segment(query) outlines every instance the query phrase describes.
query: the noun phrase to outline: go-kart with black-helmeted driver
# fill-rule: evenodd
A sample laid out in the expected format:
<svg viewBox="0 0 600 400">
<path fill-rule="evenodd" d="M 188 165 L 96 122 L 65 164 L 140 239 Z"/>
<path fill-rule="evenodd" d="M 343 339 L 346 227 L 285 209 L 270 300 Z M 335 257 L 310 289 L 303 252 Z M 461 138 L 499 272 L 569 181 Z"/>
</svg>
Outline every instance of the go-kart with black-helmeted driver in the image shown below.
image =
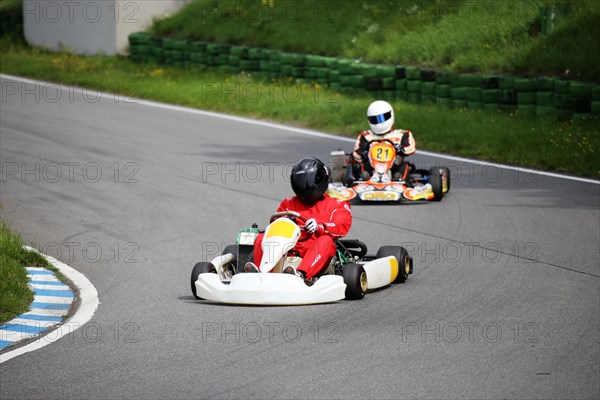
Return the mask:
<svg viewBox="0 0 600 400">
<path fill-rule="evenodd" d="M 259 272 L 244 272 L 245 263 L 253 259 L 254 242 L 261 231 L 255 226 L 242 230 L 238 233 L 236 243 L 225 248 L 222 255 L 209 262 L 199 262 L 193 268 L 191 276 L 191 291 L 196 298 L 220 303 L 262 305 L 297 305 L 333 302 L 344 299 L 362 299 L 367 291 L 381 288 L 393 283 L 404 283 L 413 270 L 413 260 L 402 246 L 382 246 L 375 255 L 367 255 L 367 246 L 359 240 L 335 239 L 336 253 L 325 270 L 310 280 L 306 280 L 294 274 L 283 273 L 287 267 L 296 267 L 302 261 L 294 248 L 300 237 L 305 223 L 298 212 L 288 211 L 274 214 L 271 218 L 271 222 L 264 231 L 264 237 L 262 241 L 263 255 L 259 265 Z"/>
</svg>

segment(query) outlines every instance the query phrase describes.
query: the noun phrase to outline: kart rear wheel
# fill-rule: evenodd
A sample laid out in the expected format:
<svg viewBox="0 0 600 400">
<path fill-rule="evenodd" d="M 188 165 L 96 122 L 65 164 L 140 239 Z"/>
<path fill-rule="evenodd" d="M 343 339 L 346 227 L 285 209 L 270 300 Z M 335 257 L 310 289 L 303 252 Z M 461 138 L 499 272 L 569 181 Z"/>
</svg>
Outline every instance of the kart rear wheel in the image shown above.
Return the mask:
<svg viewBox="0 0 600 400">
<path fill-rule="evenodd" d="M 191 276 L 191 284 L 192 294 L 198 299 L 203 299 L 198 296 L 196 290 L 195 283 L 198 279 L 199 275 L 203 273 L 216 273 L 216 269 L 211 263 L 207 262 L 198 262 L 193 268 Z"/>
<path fill-rule="evenodd" d="M 431 184 L 434 196 L 431 201 L 438 201 L 442 200 L 444 194 L 442 188 L 442 182 L 441 175 L 438 168 L 431 168 L 429 171 L 429 184 Z"/>
<path fill-rule="evenodd" d="M 440 171 L 442 175 L 442 179 L 446 181 L 446 190 L 442 192 L 447 193 L 450 191 L 451 181 L 451 176 L 450 169 L 447 167 L 442 167 L 441 166 Z"/>
<path fill-rule="evenodd" d="M 392 283 L 404 283 L 408 279 L 408 275 L 412 273 L 412 269 L 413 261 L 406 250 L 400 246 L 382 246 L 378 251 L 375 258 L 381 258 L 389 256 L 394 256 L 398 262 L 398 274 L 396 278 Z"/>
<path fill-rule="evenodd" d="M 346 285 L 345 298 L 349 300 L 359 300 L 363 298 L 367 290 L 367 275 L 362 265 L 358 264 L 345 264 L 342 270 L 342 276 Z"/>
</svg>

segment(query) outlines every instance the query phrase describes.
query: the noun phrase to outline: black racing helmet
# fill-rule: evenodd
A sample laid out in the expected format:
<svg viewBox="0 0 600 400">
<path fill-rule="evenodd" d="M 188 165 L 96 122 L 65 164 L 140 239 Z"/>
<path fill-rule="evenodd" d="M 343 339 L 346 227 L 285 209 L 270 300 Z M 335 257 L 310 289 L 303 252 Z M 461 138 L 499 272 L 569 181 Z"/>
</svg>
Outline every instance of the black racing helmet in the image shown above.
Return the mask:
<svg viewBox="0 0 600 400">
<path fill-rule="evenodd" d="M 313 157 L 305 157 L 298 161 L 292 170 L 290 179 L 292 188 L 295 193 L 302 202 L 309 204 L 315 203 L 326 191 L 328 187 L 329 175 L 327 170 L 323 162 Z"/>
</svg>

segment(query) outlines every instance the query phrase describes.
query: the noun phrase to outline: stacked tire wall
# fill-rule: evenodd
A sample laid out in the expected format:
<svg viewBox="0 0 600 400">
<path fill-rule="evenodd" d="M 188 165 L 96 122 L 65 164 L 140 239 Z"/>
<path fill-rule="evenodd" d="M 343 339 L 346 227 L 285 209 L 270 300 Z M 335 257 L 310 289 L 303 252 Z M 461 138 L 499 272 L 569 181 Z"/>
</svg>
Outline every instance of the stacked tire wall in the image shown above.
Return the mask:
<svg viewBox="0 0 600 400">
<path fill-rule="evenodd" d="M 361 95 L 388 100 L 400 100 L 415 104 L 433 105 L 451 108 L 513 113 L 522 115 L 556 119 L 561 121 L 600 118 L 600 85 L 548 77 L 529 78 L 506 75 L 484 75 L 472 73 L 455 74 L 410 66 L 365 63 L 350 59 L 292 53 L 275 50 L 222 44 L 154 37 L 140 31 L 129 36 L 132 61 L 149 62 L 187 68 L 214 68 L 228 74 L 244 73 L 258 79 L 290 78 L 327 86 L 342 93 Z"/>
</svg>

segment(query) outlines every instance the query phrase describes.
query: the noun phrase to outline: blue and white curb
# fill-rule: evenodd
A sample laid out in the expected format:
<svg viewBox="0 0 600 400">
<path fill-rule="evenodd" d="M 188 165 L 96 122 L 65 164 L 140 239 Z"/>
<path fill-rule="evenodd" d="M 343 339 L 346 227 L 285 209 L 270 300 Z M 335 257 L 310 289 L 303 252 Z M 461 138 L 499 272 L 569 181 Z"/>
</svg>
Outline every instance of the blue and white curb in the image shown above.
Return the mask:
<svg viewBox="0 0 600 400">
<path fill-rule="evenodd" d="M 68 312 L 74 299 L 74 295 L 69 286 L 59 281 L 54 272 L 44 268 L 28 267 L 26 269 L 29 280 L 28 285 L 34 292 L 34 298 L 30 307 L 30 311 L 17 317 L 0 327 L 0 350 L 20 341 L 34 337 L 41 334 L 62 322 L 63 318 Z"/>
<path fill-rule="evenodd" d="M 78 288 L 80 301 L 79 306 L 72 316 L 63 321 L 63 317 L 68 314 L 75 298 L 69 287 L 58 280 L 52 271 L 41 268 L 26 268 L 30 279 L 29 285 L 34 291 L 34 300 L 28 312 L 19 316 L 0 327 L 0 351 L 21 340 L 31 341 L 25 345 L 0 355 L 0 364 L 18 356 L 36 350 L 52 343 L 81 327 L 92 318 L 99 304 L 98 294 L 96 289 L 86 277 L 78 271 L 52 257 L 40 253 L 48 262 L 55 267 Z M 24 246 L 27 250 L 39 252 L 35 249 L 28 246 Z"/>
</svg>

